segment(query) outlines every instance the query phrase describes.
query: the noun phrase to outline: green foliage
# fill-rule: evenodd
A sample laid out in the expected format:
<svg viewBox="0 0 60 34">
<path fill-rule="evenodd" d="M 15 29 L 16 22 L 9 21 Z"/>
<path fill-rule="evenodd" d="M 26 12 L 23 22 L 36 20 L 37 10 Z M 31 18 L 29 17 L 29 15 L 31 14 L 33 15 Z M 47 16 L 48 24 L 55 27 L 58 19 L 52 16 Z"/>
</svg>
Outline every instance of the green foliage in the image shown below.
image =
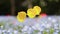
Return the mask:
<svg viewBox="0 0 60 34">
<path fill-rule="evenodd" d="M 33 34 L 37 34 L 39 31 L 40 30 L 35 30 L 31 33 Z"/>
<path fill-rule="evenodd" d="M 50 34 L 53 34 L 54 33 L 54 29 L 52 27 L 50 30 Z"/>
<path fill-rule="evenodd" d="M 43 34 L 47 34 L 49 33 L 45 30 L 44 29 Z"/>
</svg>

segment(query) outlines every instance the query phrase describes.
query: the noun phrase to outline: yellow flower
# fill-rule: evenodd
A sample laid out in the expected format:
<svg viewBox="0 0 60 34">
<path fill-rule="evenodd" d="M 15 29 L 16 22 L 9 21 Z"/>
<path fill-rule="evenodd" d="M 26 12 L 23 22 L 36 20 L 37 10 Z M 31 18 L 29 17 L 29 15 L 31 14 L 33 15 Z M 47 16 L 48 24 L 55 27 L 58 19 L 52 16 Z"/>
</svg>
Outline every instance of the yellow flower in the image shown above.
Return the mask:
<svg viewBox="0 0 60 34">
<path fill-rule="evenodd" d="M 27 11 L 27 16 L 28 14 L 29 18 L 34 18 L 36 16 L 36 12 L 31 8 L 30 7 Z"/>
<path fill-rule="evenodd" d="M 26 13 L 23 11 L 19 12 L 18 13 L 17 18 L 19 22 L 23 22 L 24 21 L 26 17 Z"/>
<path fill-rule="evenodd" d="M 36 15 L 39 15 L 40 11 L 41 13 L 41 8 L 38 6 L 34 6 L 33 9 L 36 13 Z"/>
</svg>

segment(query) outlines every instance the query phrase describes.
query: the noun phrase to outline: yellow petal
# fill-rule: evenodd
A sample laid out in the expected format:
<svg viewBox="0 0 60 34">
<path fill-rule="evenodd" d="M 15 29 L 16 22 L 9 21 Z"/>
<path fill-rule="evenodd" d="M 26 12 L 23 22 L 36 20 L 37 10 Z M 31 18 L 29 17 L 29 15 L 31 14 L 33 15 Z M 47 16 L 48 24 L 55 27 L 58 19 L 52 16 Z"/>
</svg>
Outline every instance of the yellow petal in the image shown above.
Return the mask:
<svg viewBox="0 0 60 34">
<path fill-rule="evenodd" d="M 17 15 L 17 18 L 19 22 L 23 22 L 24 20 L 25 19 L 20 19 Z"/>
<path fill-rule="evenodd" d="M 26 17 L 26 13 L 22 11 L 20 13 L 19 11 L 17 17 L 18 21 L 23 22 L 24 21 Z"/>
<path fill-rule="evenodd" d="M 38 6 L 34 6 L 33 9 L 36 13 L 36 15 L 39 15 L 41 11 L 41 8 Z"/>
<path fill-rule="evenodd" d="M 36 12 L 31 8 L 30 7 L 27 11 L 27 16 L 28 14 L 29 18 L 34 18 L 36 16 Z"/>
</svg>

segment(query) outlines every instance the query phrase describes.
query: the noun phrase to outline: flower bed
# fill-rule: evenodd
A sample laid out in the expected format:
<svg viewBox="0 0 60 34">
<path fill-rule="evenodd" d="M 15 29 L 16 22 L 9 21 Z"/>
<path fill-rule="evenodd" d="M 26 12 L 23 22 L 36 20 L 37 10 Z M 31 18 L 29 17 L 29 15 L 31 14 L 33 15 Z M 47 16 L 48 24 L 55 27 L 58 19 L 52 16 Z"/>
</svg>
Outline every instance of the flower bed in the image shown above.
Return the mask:
<svg viewBox="0 0 60 34">
<path fill-rule="evenodd" d="M 42 18 L 37 18 L 37 17 L 32 19 L 28 18 L 27 17 L 23 23 L 17 22 L 19 21 L 15 18 L 17 17 L 11 16 L 0 16 L 0 34 L 60 34 L 60 16 L 50 16 Z"/>
</svg>

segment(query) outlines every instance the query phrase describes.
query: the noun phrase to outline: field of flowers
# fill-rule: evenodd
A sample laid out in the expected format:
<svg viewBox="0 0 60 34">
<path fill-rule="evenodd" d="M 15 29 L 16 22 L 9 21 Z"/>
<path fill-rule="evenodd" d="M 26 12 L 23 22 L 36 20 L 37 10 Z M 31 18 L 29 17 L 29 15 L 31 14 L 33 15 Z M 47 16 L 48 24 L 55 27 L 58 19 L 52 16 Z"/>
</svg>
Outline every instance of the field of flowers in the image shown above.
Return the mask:
<svg viewBox="0 0 60 34">
<path fill-rule="evenodd" d="M 24 22 L 18 22 L 18 21 L 15 16 L 0 16 L 0 34 L 60 34 L 60 16 L 49 16 L 42 18 L 36 18 L 38 17 L 35 18 L 31 18 L 33 19 L 29 18 L 26 18 Z"/>
</svg>

